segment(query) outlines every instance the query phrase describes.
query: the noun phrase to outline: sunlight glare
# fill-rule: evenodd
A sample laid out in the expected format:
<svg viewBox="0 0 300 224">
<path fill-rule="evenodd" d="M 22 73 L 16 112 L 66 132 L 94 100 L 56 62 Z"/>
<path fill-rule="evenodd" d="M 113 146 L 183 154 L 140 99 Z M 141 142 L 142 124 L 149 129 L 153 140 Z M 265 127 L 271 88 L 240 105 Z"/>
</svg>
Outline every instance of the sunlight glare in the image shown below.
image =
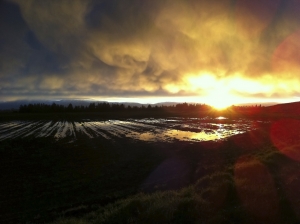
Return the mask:
<svg viewBox="0 0 300 224">
<path fill-rule="evenodd" d="M 217 88 L 219 89 L 214 89 L 211 93 L 206 96 L 207 102 L 207 103 L 213 107 L 218 110 L 222 110 L 227 108 L 235 103 L 235 97 L 229 93 L 228 89 L 224 88 Z"/>
<path fill-rule="evenodd" d="M 227 107 L 231 106 L 234 102 L 234 96 L 230 94 L 230 90 L 229 86 L 224 83 L 224 81 L 219 80 L 213 75 L 207 73 L 203 73 L 203 74 L 196 76 L 189 76 L 188 79 L 187 79 L 191 89 L 196 90 L 194 89 L 203 90 L 206 92 L 206 96 L 204 98 L 207 104 L 208 104 L 219 110 L 225 109 Z"/>
<path fill-rule="evenodd" d="M 190 76 L 187 78 L 188 82 L 192 89 L 198 89 L 196 88 L 206 89 L 214 87 L 217 82 L 216 78 L 212 75 L 210 75 L 205 73 L 199 76 Z"/>
<path fill-rule="evenodd" d="M 194 91 L 198 91 L 200 96 L 205 99 L 205 103 L 212 106 L 217 109 L 220 110 L 224 109 L 235 104 L 246 103 L 247 99 L 245 97 L 239 96 L 242 93 L 248 95 L 256 94 L 260 92 L 266 93 L 272 90 L 272 86 L 268 84 L 264 83 L 256 82 L 246 78 L 244 78 L 239 74 L 235 74 L 230 78 L 216 78 L 218 77 L 222 77 L 222 73 L 218 75 L 210 74 L 207 72 L 201 72 L 196 75 L 188 74 L 187 79 L 189 88 Z"/>
</svg>

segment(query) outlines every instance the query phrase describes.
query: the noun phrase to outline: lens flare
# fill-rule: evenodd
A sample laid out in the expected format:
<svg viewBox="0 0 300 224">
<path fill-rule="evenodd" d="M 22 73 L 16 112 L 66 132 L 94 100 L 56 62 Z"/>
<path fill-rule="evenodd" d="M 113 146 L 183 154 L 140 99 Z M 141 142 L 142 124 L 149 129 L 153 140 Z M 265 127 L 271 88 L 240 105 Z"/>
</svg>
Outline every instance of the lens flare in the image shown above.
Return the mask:
<svg viewBox="0 0 300 224">
<path fill-rule="evenodd" d="M 299 138 L 300 134 L 300 122 L 299 120 L 291 119 L 283 119 L 274 123 L 272 126 L 270 134 L 273 143 L 277 148 L 277 149 L 285 155 L 294 160 L 299 161 L 300 161 L 300 142 Z"/>
</svg>

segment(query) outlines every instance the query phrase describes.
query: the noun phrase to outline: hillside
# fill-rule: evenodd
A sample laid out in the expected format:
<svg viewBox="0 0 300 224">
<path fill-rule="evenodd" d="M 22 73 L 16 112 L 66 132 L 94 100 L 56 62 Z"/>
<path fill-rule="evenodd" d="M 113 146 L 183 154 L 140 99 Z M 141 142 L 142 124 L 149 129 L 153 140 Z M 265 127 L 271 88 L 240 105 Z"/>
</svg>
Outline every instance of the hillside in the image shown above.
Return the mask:
<svg viewBox="0 0 300 224">
<path fill-rule="evenodd" d="M 300 102 L 293 102 L 291 103 L 287 103 L 274 105 L 272 106 L 266 107 L 266 109 L 268 113 L 277 114 L 294 115 L 299 115 L 300 113 Z"/>
</svg>

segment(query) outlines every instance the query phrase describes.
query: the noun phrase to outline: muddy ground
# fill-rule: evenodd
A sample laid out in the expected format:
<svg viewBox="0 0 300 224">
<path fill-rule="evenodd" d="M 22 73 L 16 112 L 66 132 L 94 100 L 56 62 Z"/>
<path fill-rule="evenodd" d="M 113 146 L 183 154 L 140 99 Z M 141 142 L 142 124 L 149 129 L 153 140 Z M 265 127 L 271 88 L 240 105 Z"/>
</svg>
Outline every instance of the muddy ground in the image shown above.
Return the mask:
<svg viewBox="0 0 300 224">
<path fill-rule="evenodd" d="M 156 142 L 170 142 L 178 140 L 183 141 L 198 141 L 219 140 L 225 138 L 251 130 L 256 129 L 258 125 L 269 122 L 267 121 L 243 119 L 227 119 L 223 117 L 211 118 L 207 117 L 203 118 L 187 118 L 171 117 L 173 118 L 156 119 L 152 118 L 115 120 L 87 119 L 71 120 L 38 120 L 34 121 L 26 120 L 17 120 L 0 122 L 0 140 L 30 137 L 38 138 L 41 137 L 53 137 L 55 140 L 66 139 L 71 142 L 77 140 L 79 135 L 84 135 L 88 138 L 100 138 L 108 140 L 113 140 L 123 138 L 129 138 L 137 140 Z"/>
<path fill-rule="evenodd" d="M 255 158 L 259 161 L 259 165 L 266 175 L 262 179 L 270 178 L 268 189 L 272 189 L 272 195 L 277 195 L 279 207 L 285 207 L 281 213 L 284 217 L 289 216 L 291 220 L 298 220 L 300 212 L 296 198 L 300 196 L 298 175 L 300 168 L 297 156 L 297 151 L 293 154 L 288 150 L 282 149 L 275 139 L 280 139 L 280 143 L 289 141 L 296 147 L 297 141 L 289 138 L 297 136 L 298 125 L 292 121 L 278 131 L 278 123 L 254 120 L 202 119 L 193 119 L 170 118 L 166 119 L 91 120 L 69 121 L 7 121 L 0 124 L 1 181 L 0 192 L 0 218 L 4 223 L 29 222 L 38 223 L 52 221 L 61 216 L 79 216 L 95 209 L 139 192 L 150 193 L 156 191 L 176 190 L 196 183 L 199 179 L 207 177 L 219 172 L 227 172 L 234 178 L 243 179 L 244 175 L 248 182 L 252 180 L 259 183 L 260 179 L 254 178 L 256 174 L 251 171 L 254 176 L 247 177 L 240 168 L 244 161 L 249 162 L 249 158 Z M 224 192 L 227 203 L 233 203 L 240 207 L 243 203 L 243 188 L 239 187 L 240 182 L 236 182 L 236 186 L 231 191 L 230 195 Z M 295 136 L 288 135 L 283 139 L 279 138 L 287 131 L 296 132 Z M 263 183 L 257 186 L 265 187 Z"/>
</svg>

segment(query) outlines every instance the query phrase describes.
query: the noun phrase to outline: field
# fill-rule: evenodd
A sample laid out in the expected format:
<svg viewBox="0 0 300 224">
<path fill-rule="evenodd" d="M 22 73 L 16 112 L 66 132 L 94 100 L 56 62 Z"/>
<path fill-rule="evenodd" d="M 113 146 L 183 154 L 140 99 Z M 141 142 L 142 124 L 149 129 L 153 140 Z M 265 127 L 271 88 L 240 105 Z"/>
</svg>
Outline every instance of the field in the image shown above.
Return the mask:
<svg viewBox="0 0 300 224">
<path fill-rule="evenodd" d="M 213 118 L 188 118 L 170 117 L 168 118 L 118 119 L 61 119 L 7 120 L 0 123 L 1 182 L 0 193 L 0 219 L 5 223 L 130 223 L 294 223 L 300 221 L 300 193 L 298 139 L 300 127 L 299 121 L 289 119 L 268 121 L 264 120 Z"/>
<path fill-rule="evenodd" d="M 254 122 L 244 119 L 228 120 L 223 117 L 211 118 L 187 118 L 171 117 L 173 118 L 156 119 L 152 118 L 144 119 L 136 119 L 116 120 L 82 119 L 74 121 L 66 120 L 38 120 L 34 121 L 30 120 L 17 120 L 4 122 L 0 123 L 0 140 L 29 137 L 33 138 L 48 137 L 54 138 L 55 140 L 66 139 L 71 142 L 77 140 L 78 136 L 82 135 L 89 139 L 96 138 L 111 140 L 115 139 L 128 138 L 136 140 L 161 142 L 177 140 L 198 141 L 217 140 L 247 131 L 254 128 L 257 123 L 261 123 L 264 121 L 258 121 Z"/>
</svg>

